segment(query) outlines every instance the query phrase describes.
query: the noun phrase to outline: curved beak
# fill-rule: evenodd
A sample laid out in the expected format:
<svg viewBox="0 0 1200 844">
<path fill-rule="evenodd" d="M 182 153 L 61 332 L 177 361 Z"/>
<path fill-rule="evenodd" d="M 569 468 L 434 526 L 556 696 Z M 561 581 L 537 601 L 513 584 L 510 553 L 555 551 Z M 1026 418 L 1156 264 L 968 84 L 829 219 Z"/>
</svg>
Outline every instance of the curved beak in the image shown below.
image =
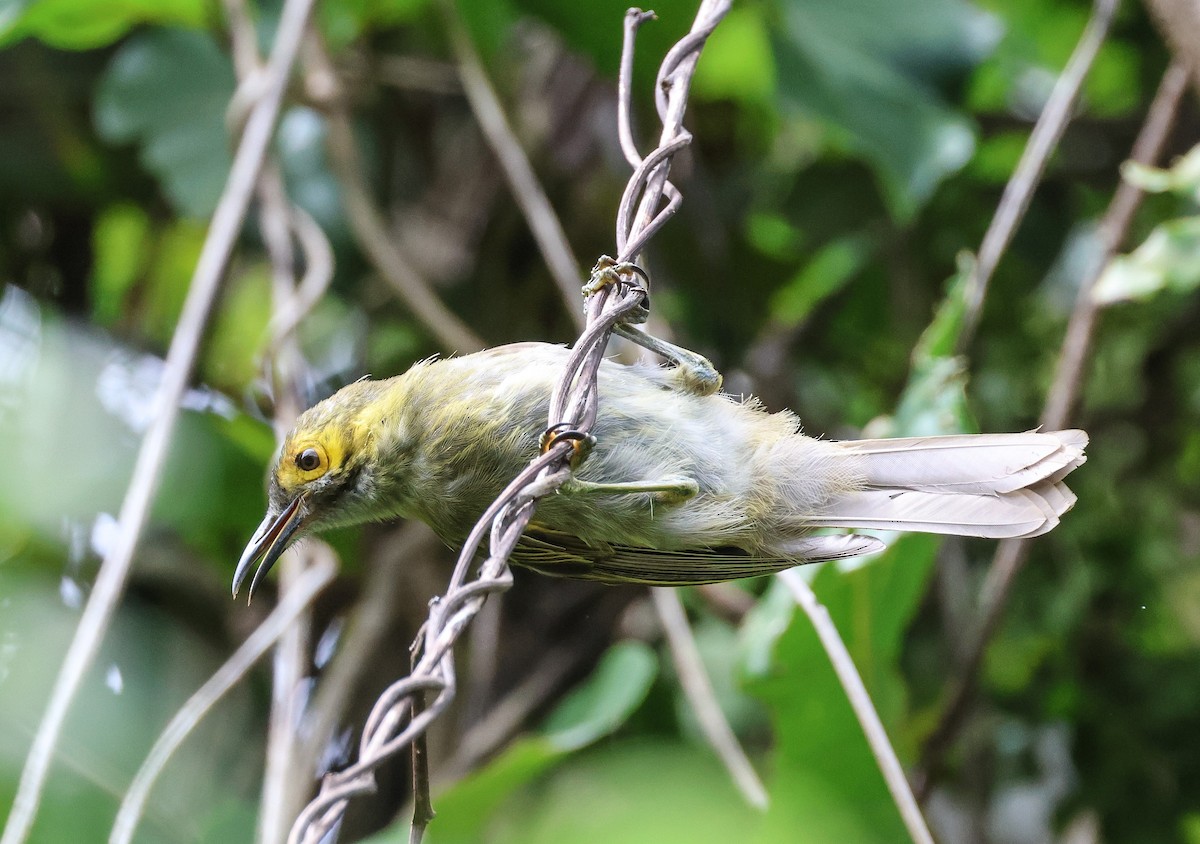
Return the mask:
<svg viewBox="0 0 1200 844">
<path fill-rule="evenodd" d="M 250 586 L 248 601 L 252 600 L 253 595 L 259 584 L 288 546 L 291 540 L 304 525 L 307 520 L 303 512 L 304 495 L 292 500 L 283 511 L 276 515 L 269 512 L 256 530 L 237 564 L 232 585 L 233 597 L 237 597 L 241 585 L 255 561 L 261 559 Z"/>
</svg>

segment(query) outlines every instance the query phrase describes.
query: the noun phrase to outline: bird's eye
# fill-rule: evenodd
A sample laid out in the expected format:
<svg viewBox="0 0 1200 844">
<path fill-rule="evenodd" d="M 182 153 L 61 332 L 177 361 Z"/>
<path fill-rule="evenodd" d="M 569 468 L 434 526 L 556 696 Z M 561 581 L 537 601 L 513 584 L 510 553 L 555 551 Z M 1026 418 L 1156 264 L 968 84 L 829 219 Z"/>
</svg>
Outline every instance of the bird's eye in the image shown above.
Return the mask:
<svg viewBox="0 0 1200 844">
<path fill-rule="evenodd" d="M 313 471 L 319 468 L 321 464 L 321 458 L 319 452 L 314 448 L 307 448 L 298 454 L 295 459 L 296 464 L 302 471 Z"/>
</svg>

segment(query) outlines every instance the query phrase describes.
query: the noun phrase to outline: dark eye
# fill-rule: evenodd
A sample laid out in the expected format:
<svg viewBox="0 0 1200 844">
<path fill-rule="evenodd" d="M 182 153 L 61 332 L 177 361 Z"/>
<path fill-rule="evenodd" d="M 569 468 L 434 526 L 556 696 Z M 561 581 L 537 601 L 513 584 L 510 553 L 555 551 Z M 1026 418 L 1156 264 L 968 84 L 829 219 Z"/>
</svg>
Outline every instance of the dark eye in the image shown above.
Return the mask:
<svg viewBox="0 0 1200 844">
<path fill-rule="evenodd" d="M 318 451 L 314 448 L 308 448 L 298 454 L 295 459 L 297 467 L 305 471 L 312 471 L 318 469 L 321 463 L 321 459 Z"/>
</svg>

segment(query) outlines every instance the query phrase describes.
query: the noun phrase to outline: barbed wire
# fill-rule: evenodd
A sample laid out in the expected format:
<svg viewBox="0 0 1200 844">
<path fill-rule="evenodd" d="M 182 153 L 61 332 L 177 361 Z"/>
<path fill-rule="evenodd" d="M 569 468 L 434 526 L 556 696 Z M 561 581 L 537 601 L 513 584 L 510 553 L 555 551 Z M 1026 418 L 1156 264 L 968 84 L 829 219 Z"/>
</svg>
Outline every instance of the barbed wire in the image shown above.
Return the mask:
<svg viewBox="0 0 1200 844">
<path fill-rule="evenodd" d="M 649 240 L 678 209 L 682 196 L 667 178 L 673 157 L 692 139 L 681 125 L 694 68 L 707 38 L 728 11 L 732 0 L 702 0 L 691 30 L 667 54 L 657 75 L 656 98 L 662 130 L 657 148 L 642 159 L 632 138 L 630 91 L 636 30 L 655 15 L 632 8 L 626 13 L 619 82 L 618 122 L 621 147 L 634 169 L 617 212 L 617 259 L 600 258 L 586 286 L 586 326 L 575 345 L 551 399 L 542 453 L 527 466 L 490 505 L 468 536 L 444 595 L 431 601 L 429 616 L 413 644 L 414 666 L 409 675 L 392 684 L 376 701 L 363 730 L 357 763 L 325 776 L 319 793 L 299 814 L 289 837 L 290 844 L 316 844 L 338 828 L 350 799 L 374 790 L 373 771 L 387 760 L 418 741 L 455 698 L 456 686 L 453 646 L 490 595 L 508 590 L 513 580 L 507 560 L 532 517 L 538 499 L 555 491 L 569 478 L 580 440 L 588 437 L 598 415 L 597 373 L 612 332 L 620 327 L 647 319 L 649 303 L 645 273 L 632 264 Z M 432 813 L 419 808 L 428 805 L 427 783 L 416 783 L 418 811 L 414 814 L 412 840 L 418 841 Z M 472 562 L 487 537 L 489 553 L 470 578 Z"/>
</svg>

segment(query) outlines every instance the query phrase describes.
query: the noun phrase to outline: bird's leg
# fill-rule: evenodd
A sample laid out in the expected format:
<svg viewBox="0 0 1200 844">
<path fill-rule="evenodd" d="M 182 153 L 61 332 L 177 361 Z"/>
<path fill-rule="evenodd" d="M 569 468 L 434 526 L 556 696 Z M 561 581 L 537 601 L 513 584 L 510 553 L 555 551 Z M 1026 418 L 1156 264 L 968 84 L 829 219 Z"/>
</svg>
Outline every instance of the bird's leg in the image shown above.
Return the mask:
<svg viewBox="0 0 1200 844">
<path fill-rule="evenodd" d="M 694 352 L 656 337 L 630 325 L 620 324 L 613 329 L 615 333 L 665 358 L 676 367 L 675 380 L 681 391 L 698 395 L 711 395 L 719 391 L 723 380 L 720 374 L 708 359 Z"/>
<path fill-rule="evenodd" d="M 613 332 L 663 357 L 674 364 L 676 386 L 683 392 L 704 396 L 716 393 L 722 385 L 722 377 L 709 360 L 696 353 L 651 335 L 632 325 L 645 322 L 649 314 L 649 278 L 646 272 L 633 262 L 618 262 L 608 256 L 601 256 L 593 268 L 588 281 L 582 288 L 583 295 L 587 297 L 610 285 L 625 285 L 639 289 L 643 296 L 642 304 L 628 316 L 625 322 L 617 324 Z"/>
<path fill-rule="evenodd" d="M 667 478 L 657 481 L 646 481 L 619 483 L 600 483 L 581 480 L 573 477 L 565 482 L 560 489 L 563 494 L 610 495 L 641 494 L 651 493 L 655 495 L 656 500 L 665 503 L 679 503 L 690 499 L 699 493 L 698 483 L 693 479 L 680 477 Z"/>
</svg>

